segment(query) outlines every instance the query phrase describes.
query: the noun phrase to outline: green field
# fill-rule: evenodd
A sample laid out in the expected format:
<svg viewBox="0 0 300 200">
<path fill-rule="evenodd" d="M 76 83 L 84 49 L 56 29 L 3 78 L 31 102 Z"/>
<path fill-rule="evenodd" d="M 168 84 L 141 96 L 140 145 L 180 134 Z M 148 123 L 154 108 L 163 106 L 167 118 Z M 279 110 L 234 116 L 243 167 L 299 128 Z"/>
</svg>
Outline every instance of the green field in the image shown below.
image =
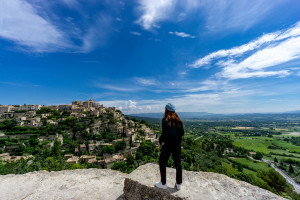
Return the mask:
<svg viewBox="0 0 300 200">
<path fill-rule="evenodd" d="M 270 167 L 265 163 L 261 163 L 263 164 L 257 163 L 252 162 L 254 161 L 249 160 L 245 161 L 246 158 L 237 158 L 233 159 L 240 163 L 246 164 L 251 167 L 255 169 L 256 170 L 263 169 L 267 169 L 267 167 Z M 225 167 L 230 174 L 236 174 L 240 172 L 235 168 L 232 167 L 232 163 L 230 161 L 226 160 L 226 162 L 222 161 L 222 166 Z M 256 178 L 256 173 L 258 172 L 245 168 L 243 168 L 243 173 L 250 174 L 254 175 Z M 267 166 L 263 165 L 266 164 Z"/>
<path fill-rule="evenodd" d="M 300 153 L 300 146 L 297 146 L 285 141 L 278 138 L 260 137 L 237 137 L 239 138 L 234 138 L 234 142 L 233 143 L 234 145 L 258 152 L 262 152 L 266 154 L 268 154 L 271 152 L 283 154 L 283 153 L 288 154 L 293 154 L 289 152 L 292 151 Z M 275 145 L 285 149 L 268 149 L 268 146 L 273 146 Z"/>
<path fill-rule="evenodd" d="M 239 163 L 243 164 L 241 165 L 246 165 L 250 167 L 250 168 L 255 170 L 256 171 L 266 170 L 266 169 L 270 168 L 265 162 L 261 161 L 255 161 L 249 158 L 230 158 L 232 159 Z"/>
</svg>

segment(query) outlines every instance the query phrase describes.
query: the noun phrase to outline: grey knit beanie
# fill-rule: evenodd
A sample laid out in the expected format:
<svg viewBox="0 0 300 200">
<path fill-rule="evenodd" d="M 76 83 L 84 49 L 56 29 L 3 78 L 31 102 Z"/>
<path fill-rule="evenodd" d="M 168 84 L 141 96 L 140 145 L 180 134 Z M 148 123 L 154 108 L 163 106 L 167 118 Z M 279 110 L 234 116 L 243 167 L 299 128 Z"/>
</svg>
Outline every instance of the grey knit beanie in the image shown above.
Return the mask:
<svg viewBox="0 0 300 200">
<path fill-rule="evenodd" d="M 169 111 L 174 112 L 175 110 L 175 106 L 171 103 L 167 103 L 169 104 L 166 104 L 165 108 Z"/>
</svg>

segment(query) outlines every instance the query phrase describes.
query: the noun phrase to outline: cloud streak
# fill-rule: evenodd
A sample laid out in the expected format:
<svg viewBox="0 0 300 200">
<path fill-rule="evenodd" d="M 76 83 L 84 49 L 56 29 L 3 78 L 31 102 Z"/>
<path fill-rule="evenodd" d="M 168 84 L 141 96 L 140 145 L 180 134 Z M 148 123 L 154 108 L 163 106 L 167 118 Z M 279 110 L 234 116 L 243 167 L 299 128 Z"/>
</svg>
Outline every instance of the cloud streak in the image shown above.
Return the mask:
<svg viewBox="0 0 300 200">
<path fill-rule="evenodd" d="M 159 84 L 157 80 L 152 77 L 148 78 L 136 77 L 135 76 L 134 81 L 141 85 L 146 86 L 155 86 Z"/>
<path fill-rule="evenodd" d="M 239 98 L 253 95 L 254 91 L 244 90 L 230 90 L 226 91 L 217 93 L 215 92 L 199 94 L 185 94 L 177 96 L 172 96 L 168 98 L 157 99 L 147 100 L 135 100 L 131 99 L 127 100 L 113 100 L 99 101 L 106 106 L 115 106 L 123 112 L 127 114 L 134 113 L 162 112 L 164 111 L 164 107 L 167 103 L 171 102 L 175 104 L 178 111 L 192 112 L 196 110 L 206 112 L 208 111 L 218 113 L 222 112 L 226 112 L 226 107 L 231 108 L 241 103 L 236 101 L 236 98 Z"/>
<path fill-rule="evenodd" d="M 286 4 L 290 1 L 273 1 L 271 5 L 268 0 L 258 0 L 250 1 L 240 0 L 242 1 L 229 0 L 220 2 L 219 0 L 205 0 L 201 1 L 189 0 L 139 0 L 137 9 L 140 15 L 140 16 L 136 22 L 142 26 L 146 30 L 152 30 L 156 28 L 157 24 L 166 21 L 180 21 L 188 19 L 190 17 L 199 16 L 200 19 L 205 21 L 204 29 L 211 33 L 214 33 L 226 30 L 240 30 L 244 31 L 250 28 L 268 16 L 271 12 L 273 10 L 284 4 Z M 201 15 L 194 15 L 197 13 L 201 13 Z"/>
<path fill-rule="evenodd" d="M 141 36 L 142 34 L 138 32 L 132 31 L 131 30 L 130 34 L 138 36 Z"/>
<path fill-rule="evenodd" d="M 184 32 L 176 32 L 178 31 L 172 32 L 170 30 L 169 34 L 173 35 L 173 34 L 180 37 L 187 38 L 196 38 L 196 36 L 193 36 Z"/>
<path fill-rule="evenodd" d="M 204 14 L 205 12 L 206 29 L 210 32 L 224 32 L 224 30 L 236 30 L 243 31 L 247 30 L 253 26 L 258 23 L 268 15 L 274 9 L 287 2 L 273 0 L 272 4 L 267 0 L 259 0 L 247 1 L 243 0 L 239 1 L 231 0 L 223 1 L 221 2 L 217 0 L 208 0 L 196 5 L 203 9 Z"/>
<path fill-rule="evenodd" d="M 222 70 L 218 75 L 224 78 L 233 79 L 257 77 L 278 76 L 283 77 L 288 75 L 291 73 L 288 69 L 274 70 L 269 71 L 266 69 L 272 67 L 274 68 L 280 65 L 300 58 L 300 22 L 286 30 L 273 32 L 273 33 L 266 34 L 246 44 L 226 50 L 223 49 L 212 53 L 195 61 L 195 62 L 189 65 L 193 68 L 206 67 L 211 67 L 215 65 L 222 67 Z"/>
</svg>

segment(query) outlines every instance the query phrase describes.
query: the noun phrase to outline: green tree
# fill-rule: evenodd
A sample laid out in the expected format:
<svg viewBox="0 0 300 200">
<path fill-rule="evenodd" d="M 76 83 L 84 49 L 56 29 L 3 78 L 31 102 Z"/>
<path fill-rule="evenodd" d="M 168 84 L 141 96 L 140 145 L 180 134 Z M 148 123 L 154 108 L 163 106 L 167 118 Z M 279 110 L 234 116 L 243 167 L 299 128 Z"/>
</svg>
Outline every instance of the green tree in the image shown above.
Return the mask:
<svg viewBox="0 0 300 200">
<path fill-rule="evenodd" d="M 263 157 L 263 153 L 259 152 L 255 152 L 257 153 L 253 156 L 254 159 L 261 160 Z"/>
<path fill-rule="evenodd" d="M 134 165 L 135 161 L 135 158 L 131 155 L 129 155 L 128 157 L 127 155 L 126 162 L 128 165 Z"/>
<path fill-rule="evenodd" d="M 235 178 L 236 178 L 240 180 L 245 181 L 249 183 L 253 184 L 255 179 L 252 174 L 252 177 L 251 174 L 248 174 L 241 172 L 237 174 L 236 173 Z"/>
<path fill-rule="evenodd" d="M 290 173 L 294 173 L 294 170 L 291 164 L 290 163 L 288 172 Z"/>
<path fill-rule="evenodd" d="M 52 156 L 54 157 L 61 158 L 61 145 L 60 141 L 56 138 L 56 139 L 53 146 L 52 151 Z"/>
<path fill-rule="evenodd" d="M 126 143 L 123 139 L 123 141 L 118 141 L 115 146 L 116 151 L 123 150 L 127 149 L 126 148 Z"/>
<path fill-rule="evenodd" d="M 139 147 L 138 146 L 136 157 L 137 159 L 141 159 L 145 156 L 147 156 L 156 157 L 155 150 L 155 144 L 150 141 L 142 141 Z"/>
<path fill-rule="evenodd" d="M 17 123 L 16 119 L 11 119 L 13 120 L 5 120 L 1 122 L 0 123 L 0 130 L 3 130 L 8 131 L 15 127 L 17 124 Z"/>
<path fill-rule="evenodd" d="M 237 169 L 239 172 L 243 172 L 243 167 L 239 162 L 237 165 Z"/>
<path fill-rule="evenodd" d="M 272 168 L 273 169 L 261 171 L 257 173 L 258 177 L 259 177 L 265 181 L 272 189 L 273 187 L 275 191 L 278 195 L 280 192 L 284 192 L 284 189 L 286 185 L 286 180 L 277 172 Z"/>
<path fill-rule="evenodd" d="M 112 144 L 112 146 L 104 146 L 101 151 L 102 154 L 107 153 L 107 154 L 111 154 L 115 153 L 115 148 Z"/>
</svg>

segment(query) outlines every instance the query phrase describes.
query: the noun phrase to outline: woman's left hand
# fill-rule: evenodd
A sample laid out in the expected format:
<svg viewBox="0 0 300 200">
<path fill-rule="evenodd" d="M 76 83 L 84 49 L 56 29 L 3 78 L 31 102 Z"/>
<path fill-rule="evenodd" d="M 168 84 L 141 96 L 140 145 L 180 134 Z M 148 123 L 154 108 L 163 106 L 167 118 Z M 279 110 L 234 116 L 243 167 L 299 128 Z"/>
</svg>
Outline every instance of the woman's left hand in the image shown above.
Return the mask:
<svg viewBox="0 0 300 200">
<path fill-rule="evenodd" d="M 166 142 L 162 142 L 162 145 L 166 144 L 164 143 Z"/>
</svg>

